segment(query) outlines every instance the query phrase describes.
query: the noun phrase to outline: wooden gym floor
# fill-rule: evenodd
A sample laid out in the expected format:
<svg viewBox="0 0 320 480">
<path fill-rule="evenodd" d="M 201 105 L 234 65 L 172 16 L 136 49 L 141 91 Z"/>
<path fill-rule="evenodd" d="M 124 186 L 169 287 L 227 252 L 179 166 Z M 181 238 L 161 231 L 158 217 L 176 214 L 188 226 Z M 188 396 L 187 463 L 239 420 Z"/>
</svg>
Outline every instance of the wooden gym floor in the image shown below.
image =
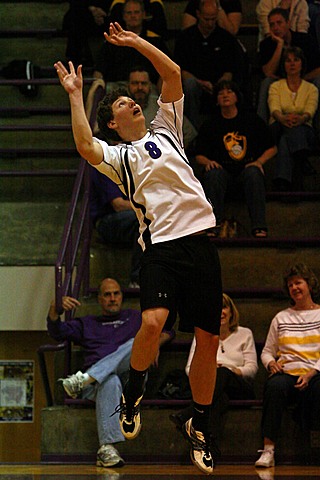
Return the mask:
<svg viewBox="0 0 320 480">
<path fill-rule="evenodd" d="M 0 480 L 95 480 L 144 480 L 146 476 L 151 480 L 194 480 L 195 477 L 204 476 L 197 468 L 192 465 L 188 466 L 170 465 L 125 465 L 124 467 L 116 469 L 110 469 L 86 465 L 56 465 L 34 464 L 0 464 Z M 252 465 L 217 465 L 213 476 L 220 480 L 252 480 L 256 479 L 269 480 L 301 480 L 306 479 L 311 480 L 320 479 L 320 466 L 278 466 L 274 468 L 264 469 L 257 469 Z"/>
</svg>

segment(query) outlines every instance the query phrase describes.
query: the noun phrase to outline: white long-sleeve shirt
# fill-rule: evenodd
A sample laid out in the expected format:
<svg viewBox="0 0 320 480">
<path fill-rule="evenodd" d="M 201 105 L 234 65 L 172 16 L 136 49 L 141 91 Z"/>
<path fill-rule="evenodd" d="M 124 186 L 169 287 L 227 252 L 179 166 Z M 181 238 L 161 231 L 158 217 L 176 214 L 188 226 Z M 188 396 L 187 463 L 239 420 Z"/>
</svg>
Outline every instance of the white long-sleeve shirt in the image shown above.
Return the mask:
<svg viewBox="0 0 320 480">
<path fill-rule="evenodd" d="M 266 369 L 271 360 L 277 360 L 281 362 L 285 373 L 297 376 L 304 374 L 313 369 L 320 371 L 320 309 L 296 311 L 292 308 L 288 308 L 278 313 L 274 318 L 271 323 L 264 348 L 261 355 L 261 360 Z"/>
<path fill-rule="evenodd" d="M 241 370 L 243 378 L 252 379 L 254 378 L 258 370 L 257 357 L 254 340 L 252 332 L 249 328 L 239 326 L 237 330 L 224 340 L 219 339 L 219 346 L 217 354 L 217 364 L 220 366 L 225 367 L 231 370 L 237 368 Z M 185 370 L 187 375 L 189 374 L 190 367 L 195 350 L 196 344 L 196 340 L 194 336 L 191 346 L 187 363 Z"/>
</svg>

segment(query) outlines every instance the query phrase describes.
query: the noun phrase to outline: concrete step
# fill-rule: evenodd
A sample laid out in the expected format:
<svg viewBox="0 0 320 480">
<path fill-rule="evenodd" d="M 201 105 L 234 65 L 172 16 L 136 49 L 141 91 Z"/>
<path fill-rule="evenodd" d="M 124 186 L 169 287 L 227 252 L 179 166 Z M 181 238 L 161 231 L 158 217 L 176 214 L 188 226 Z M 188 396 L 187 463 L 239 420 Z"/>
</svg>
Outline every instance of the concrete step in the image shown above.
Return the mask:
<svg viewBox="0 0 320 480">
<path fill-rule="evenodd" d="M 0 236 L 0 265 L 53 265 L 56 260 L 64 225 L 68 207 L 68 203 L 56 202 L 39 203 L 35 202 L 21 203 L 2 202 L 0 210 L 0 222 L 2 226 Z M 65 187 L 68 191 L 67 181 Z"/>
<path fill-rule="evenodd" d="M 95 413 L 94 408 L 87 408 L 64 406 L 44 408 L 41 413 L 41 460 L 45 462 L 57 462 L 61 463 L 70 461 L 85 462 L 95 462 L 95 457 L 98 446 Z M 177 410 L 172 408 L 150 408 L 142 407 L 142 429 L 140 434 L 135 440 L 118 443 L 117 447 L 121 455 L 127 463 L 165 463 L 186 464 L 190 463 L 189 452 L 189 446 L 180 433 L 169 420 L 169 415 Z M 260 431 L 261 408 L 235 408 L 229 410 L 225 416 L 224 433 L 220 443 L 220 448 L 222 455 L 220 463 L 253 463 L 258 457 L 257 450 L 262 447 Z M 290 411 L 284 415 L 282 427 L 282 437 L 277 447 L 277 464 L 287 463 L 294 464 L 305 462 L 306 458 L 311 454 L 305 443 L 301 441 L 301 436 L 296 424 L 292 420 Z"/>
<path fill-rule="evenodd" d="M 117 447 L 127 463 L 189 463 L 189 447 L 175 427 L 169 420 L 169 415 L 185 407 L 178 405 L 169 404 L 162 400 L 158 401 L 158 406 L 147 405 L 149 399 L 159 399 L 158 391 L 167 374 L 177 368 L 183 369 L 187 361 L 188 351 L 192 335 L 179 338 L 175 348 L 174 344 L 165 346 L 160 355 L 158 368 L 150 370 L 142 411 L 142 430 L 138 438 L 131 442 L 120 442 Z M 94 405 L 63 405 L 63 391 L 60 383 L 55 382 L 54 396 L 56 404 L 51 407 L 44 408 L 41 413 L 41 460 L 47 462 L 57 462 L 61 463 L 70 461 L 85 462 L 94 462 L 98 443 Z M 251 463 L 257 459 L 257 451 L 261 446 L 260 424 L 261 420 L 261 403 L 255 402 L 255 406 L 231 404 L 227 413 L 222 419 L 223 429 L 219 442 L 222 455 L 220 462 L 225 463 Z M 313 444 L 313 449 L 309 448 L 310 437 L 302 437 L 298 427 L 292 420 L 292 411 L 285 411 L 282 424 L 282 434 L 277 449 L 277 463 L 303 463 L 313 455 L 315 460 L 319 451 L 320 435 Z M 256 399 L 261 399 L 263 388 L 267 373 L 261 364 L 255 382 Z M 60 351 L 55 354 L 53 378 L 63 377 L 63 365 L 64 353 Z M 74 349 L 72 357 L 72 371 L 78 371 L 83 360 L 81 349 Z M 181 347 L 181 339 L 185 348 Z"/>
</svg>

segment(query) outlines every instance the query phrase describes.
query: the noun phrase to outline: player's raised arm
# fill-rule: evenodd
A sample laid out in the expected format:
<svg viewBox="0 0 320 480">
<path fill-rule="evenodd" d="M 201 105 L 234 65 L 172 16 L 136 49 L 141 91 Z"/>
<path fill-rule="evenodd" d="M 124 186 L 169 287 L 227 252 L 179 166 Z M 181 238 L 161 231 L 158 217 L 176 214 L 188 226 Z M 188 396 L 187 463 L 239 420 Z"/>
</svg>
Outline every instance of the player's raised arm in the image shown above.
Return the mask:
<svg viewBox="0 0 320 480">
<path fill-rule="evenodd" d="M 82 67 L 79 65 L 76 72 L 72 62 L 69 62 L 69 67 L 70 71 L 59 61 L 53 65 L 57 72 L 60 82 L 69 96 L 71 111 L 72 129 L 76 147 L 81 156 L 87 160 L 90 164 L 100 164 L 103 158 L 103 153 L 101 145 L 93 141 L 91 129 L 85 113 L 83 98 L 83 90 Z"/>
<path fill-rule="evenodd" d="M 133 32 L 124 30 L 118 23 L 110 23 L 109 32 L 104 34 L 107 41 L 118 46 L 128 46 L 134 48 L 147 58 L 153 65 L 159 74 L 163 82 L 161 92 L 163 102 L 171 102 L 179 100 L 183 95 L 181 79 L 180 67 L 174 62 L 163 52 L 153 45 Z"/>
</svg>

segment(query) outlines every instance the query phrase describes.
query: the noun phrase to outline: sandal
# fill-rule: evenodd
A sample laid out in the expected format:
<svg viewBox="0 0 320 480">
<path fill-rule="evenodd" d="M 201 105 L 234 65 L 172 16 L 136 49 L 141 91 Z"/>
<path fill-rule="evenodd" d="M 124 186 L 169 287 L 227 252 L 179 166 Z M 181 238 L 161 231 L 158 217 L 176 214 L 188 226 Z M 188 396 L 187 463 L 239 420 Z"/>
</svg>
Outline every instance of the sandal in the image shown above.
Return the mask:
<svg viewBox="0 0 320 480">
<path fill-rule="evenodd" d="M 263 228 L 256 228 L 252 231 L 252 235 L 256 238 L 266 238 L 268 235 L 267 230 Z"/>
</svg>

